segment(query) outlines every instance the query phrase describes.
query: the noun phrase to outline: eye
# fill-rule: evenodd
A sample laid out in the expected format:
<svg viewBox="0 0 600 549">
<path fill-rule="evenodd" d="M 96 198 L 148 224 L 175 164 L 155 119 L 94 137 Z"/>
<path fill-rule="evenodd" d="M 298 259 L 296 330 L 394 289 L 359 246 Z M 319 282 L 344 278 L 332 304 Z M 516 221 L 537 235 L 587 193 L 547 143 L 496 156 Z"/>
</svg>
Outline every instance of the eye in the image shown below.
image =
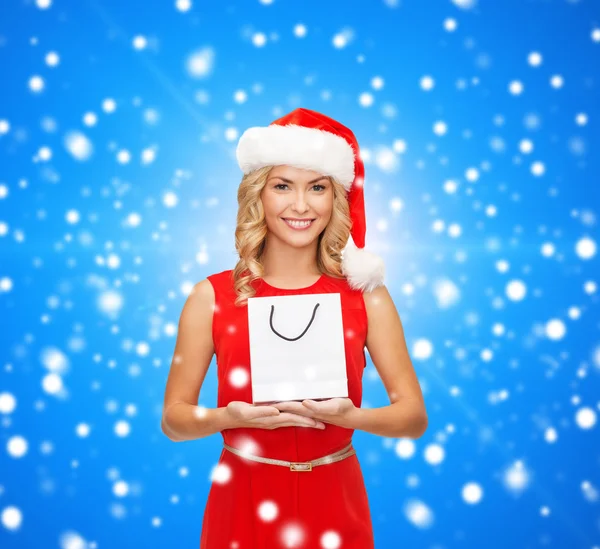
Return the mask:
<svg viewBox="0 0 600 549">
<path fill-rule="evenodd" d="M 281 187 L 287 187 L 288 185 L 284 183 L 279 183 L 281 184 L 277 184 L 272 188 L 279 190 L 284 190 L 279 188 Z M 315 184 L 312 188 L 319 187 L 319 192 L 324 190 L 327 188 L 323 185 L 319 184 Z"/>
</svg>

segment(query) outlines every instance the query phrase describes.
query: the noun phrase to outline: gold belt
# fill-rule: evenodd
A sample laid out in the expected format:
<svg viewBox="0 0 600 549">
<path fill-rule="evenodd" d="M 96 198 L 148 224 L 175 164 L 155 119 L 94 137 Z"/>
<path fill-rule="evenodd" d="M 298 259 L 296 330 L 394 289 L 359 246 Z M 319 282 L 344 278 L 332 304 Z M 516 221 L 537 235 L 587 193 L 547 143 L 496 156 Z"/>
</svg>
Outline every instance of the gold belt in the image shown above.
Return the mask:
<svg viewBox="0 0 600 549">
<path fill-rule="evenodd" d="M 231 452 L 237 455 L 253 461 L 289 467 L 291 471 L 311 471 L 314 466 L 327 464 L 339 461 L 355 454 L 355 449 L 351 448 L 352 442 L 340 451 L 306 462 L 292 462 L 253 455 L 230 446 L 224 443 L 224 447 Z"/>
</svg>

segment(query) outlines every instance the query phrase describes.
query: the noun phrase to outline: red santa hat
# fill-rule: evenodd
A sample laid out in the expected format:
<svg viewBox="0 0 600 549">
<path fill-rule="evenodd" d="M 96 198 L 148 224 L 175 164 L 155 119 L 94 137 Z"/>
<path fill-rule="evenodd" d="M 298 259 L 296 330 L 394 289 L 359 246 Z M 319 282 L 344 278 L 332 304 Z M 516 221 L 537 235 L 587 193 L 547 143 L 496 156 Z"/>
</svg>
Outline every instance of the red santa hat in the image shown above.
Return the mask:
<svg viewBox="0 0 600 549">
<path fill-rule="evenodd" d="M 236 151 L 237 162 L 245 175 L 266 165 L 283 165 L 312 170 L 334 178 L 343 185 L 346 190 L 352 223 L 351 238 L 342 253 L 342 271 L 352 288 L 369 291 L 384 283 L 385 265 L 382 258 L 365 249 L 366 222 L 363 190 L 364 180 L 364 167 L 356 138 L 351 130 L 335 120 L 313 110 L 299 108 L 276 120 L 266 127 L 250 127 L 240 137 Z"/>
</svg>

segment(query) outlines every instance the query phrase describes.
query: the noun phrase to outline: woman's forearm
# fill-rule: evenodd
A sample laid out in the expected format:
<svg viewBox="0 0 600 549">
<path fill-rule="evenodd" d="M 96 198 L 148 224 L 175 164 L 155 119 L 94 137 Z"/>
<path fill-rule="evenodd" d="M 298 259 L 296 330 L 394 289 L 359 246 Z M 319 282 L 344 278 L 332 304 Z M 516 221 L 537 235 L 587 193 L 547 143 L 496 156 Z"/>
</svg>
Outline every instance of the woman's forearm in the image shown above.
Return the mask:
<svg viewBox="0 0 600 549">
<path fill-rule="evenodd" d="M 196 439 L 205 437 L 221 431 L 225 429 L 236 428 L 234 420 L 230 416 L 226 407 L 212 408 L 208 408 L 197 406 L 184 402 L 177 402 L 169 405 L 163 413 L 161 425 L 164 434 L 170 439 L 176 442 Z"/>
<path fill-rule="evenodd" d="M 421 402 L 415 399 L 402 398 L 392 404 L 383 407 L 373 408 L 356 408 L 349 422 L 348 428 L 361 430 L 381 436 L 398 438 L 402 437 L 417 438 L 421 437 L 427 429 L 428 419 Z"/>
<path fill-rule="evenodd" d="M 398 438 L 402 437 L 417 438 L 423 435 L 427 428 L 427 417 L 423 410 L 423 406 L 420 401 L 413 399 L 401 399 L 390 405 L 377 408 L 355 408 L 347 423 L 343 427 L 360 430 L 381 436 Z M 163 431 L 168 438 L 177 442 L 202 438 L 224 430 L 239 427 L 235 420 L 230 416 L 226 407 L 212 408 L 206 408 L 193 405 L 183 402 L 177 402 L 170 405 L 163 413 L 161 425 Z"/>
</svg>

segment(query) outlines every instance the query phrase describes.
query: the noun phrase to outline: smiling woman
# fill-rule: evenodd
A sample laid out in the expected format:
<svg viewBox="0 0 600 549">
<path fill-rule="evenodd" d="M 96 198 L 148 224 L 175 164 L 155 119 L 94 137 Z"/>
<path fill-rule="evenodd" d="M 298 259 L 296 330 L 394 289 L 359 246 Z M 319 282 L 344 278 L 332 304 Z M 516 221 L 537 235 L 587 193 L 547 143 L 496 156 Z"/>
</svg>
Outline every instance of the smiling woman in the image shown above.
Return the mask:
<svg viewBox="0 0 600 549">
<path fill-rule="evenodd" d="M 269 231 L 266 239 L 263 265 L 266 271 L 282 271 L 281 267 L 270 264 L 273 258 L 279 258 L 279 263 L 292 268 L 296 272 L 298 268 L 298 258 L 301 264 L 309 266 L 314 260 L 318 243 L 314 236 L 322 233 L 330 221 L 334 206 L 333 183 L 330 178 L 311 170 L 300 169 L 285 165 L 273 167 L 269 172 L 266 183 L 260 195 L 265 221 Z M 303 240 L 311 238 L 312 244 L 304 248 L 302 252 L 298 251 L 298 240 L 287 241 L 288 234 L 303 233 Z M 338 183 L 338 194 L 343 194 L 343 190 Z M 283 224 L 287 228 L 283 232 L 278 229 Z M 290 258 L 290 252 L 294 257 Z"/>
<path fill-rule="evenodd" d="M 183 307 L 174 355 L 165 392 L 162 429 L 172 441 L 191 440 L 221 432 L 224 446 L 218 460 L 219 472 L 212 481 L 202 525 L 200 549 L 227 547 L 287 547 L 293 535 L 295 547 L 324 547 L 324 536 L 336 535 L 344 549 L 374 549 L 374 537 L 368 499 L 360 464 L 351 440 L 355 428 L 390 437 L 419 437 L 427 425 L 422 395 L 405 346 L 399 317 L 383 283 L 384 267 L 382 259 L 365 250 L 364 169 L 354 133 L 338 122 L 315 111 L 298 109 L 266 127 L 246 130 L 238 143 L 237 156 L 244 175 L 238 190 L 238 214 L 234 241 L 240 258 L 235 268 L 213 274 L 197 284 Z M 340 344 L 341 389 L 319 401 L 303 397 L 300 402 L 278 399 L 272 404 L 255 404 L 250 347 L 249 299 L 277 299 L 279 305 L 299 302 L 289 298 L 326 295 L 337 308 L 339 340 L 329 335 L 309 349 L 326 358 L 329 345 Z M 390 397 L 391 406 L 362 410 L 362 378 L 366 363 L 365 350 L 367 346 Z M 213 354 L 217 354 L 218 384 L 217 409 L 197 407 L 200 390 Z M 253 315 L 252 334 L 260 326 Z M 281 359 L 271 367 L 282 369 Z M 332 319 L 318 317 L 323 324 Z"/>
<path fill-rule="evenodd" d="M 290 227 L 301 230 L 309 227 L 315 220 L 315 218 L 309 217 L 304 217 L 300 218 L 296 217 L 281 217 Z M 287 184 L 283 183 L 277 184 L 272 188 L 279 190 L 283 187 L 287 187 L 289 184 L 293 185 L 293 182 L 286 180 Z M 323 192 L 327 188 L 324 184 L 317 185 L 313 185 L 311 181 L 309 184 L 312 188 L 316 187 L 320 187 L 319 191 Z M 316 181 L 323 180 L 322 177 L 315 180 Z M 282 179 L 281 177 L 277 177 L 277 179 Z"/>
</svg>

